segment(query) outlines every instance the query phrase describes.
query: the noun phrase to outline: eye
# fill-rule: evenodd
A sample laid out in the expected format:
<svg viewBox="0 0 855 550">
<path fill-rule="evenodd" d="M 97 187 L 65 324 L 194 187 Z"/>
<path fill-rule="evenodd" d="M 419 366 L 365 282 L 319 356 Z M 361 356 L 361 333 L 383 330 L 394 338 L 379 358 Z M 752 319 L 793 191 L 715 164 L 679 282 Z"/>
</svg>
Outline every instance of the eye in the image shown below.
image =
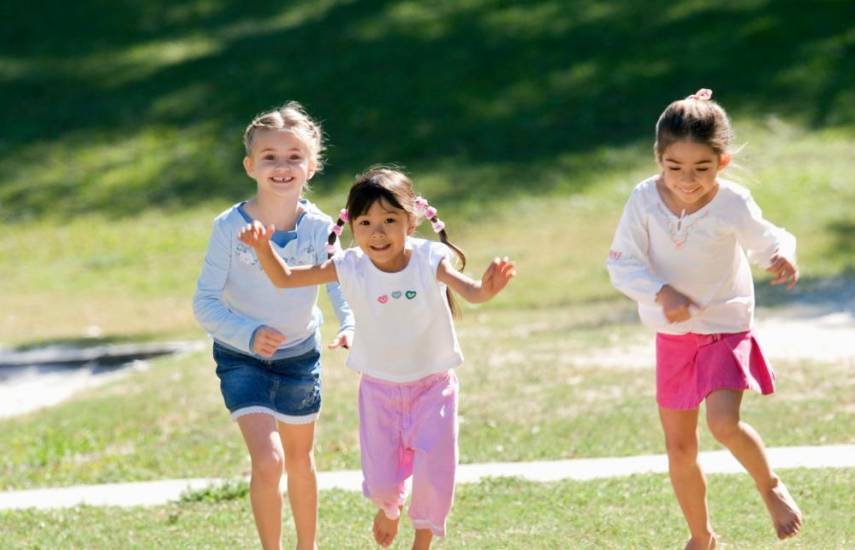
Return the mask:
<svg viewBox="0 0 855 550">
<path fill-rule="evenodd" d="M 275 155 L 271 154 L 267 154 L 263 156 L 264 161 L 265 160 L 273 160 L 275 159 Z"/>
<path fill-rule="evenodd" d="M 669 171 L 676 172 L 680 170 L 680 168 L 678 167 L 668 167 Z"/>
<path fill-rule="evenodd" d="M 302 159 L 303 158 L 299 155 L 292 155 L 290 158 L 290 160 L 295 161 L 301 161 Z"/>
<path fill-rule="evenodd" d="M 357 221 L 357 225 L 363 226 L 367 226 L 371 224 L 370 223 L 369 220 L 365 219 L 363 219 Z"/>
<path fill-rule="evenodd" d="M 698 168 L 697 171 L 700 172 L 704 172 L 708 170 L 708 168 Z"/>
<path fill-rule="evenodd" d="M 396 219 L 392 217 L 389 217 L 385 219 L 385 223 L 389 224 L 396 223 L 397 220 Z"/>
</svg>

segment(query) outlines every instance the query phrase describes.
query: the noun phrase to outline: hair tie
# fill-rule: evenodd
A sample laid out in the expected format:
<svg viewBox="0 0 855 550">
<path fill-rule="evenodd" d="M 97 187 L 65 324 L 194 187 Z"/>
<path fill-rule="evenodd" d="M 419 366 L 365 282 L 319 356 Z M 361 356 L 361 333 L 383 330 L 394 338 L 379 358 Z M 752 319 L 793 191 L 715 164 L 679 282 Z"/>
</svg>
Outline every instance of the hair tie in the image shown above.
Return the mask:
<svg viewBox="0 0 855 550">
<path fill-rule="evenodd" d="M 339 219 L 343 221 L 344 222 L 348 222 L 349 220 L 348 212 L 346 208 L 342 208 L 340 211 L 339 215 Z"/>
<path fill-rule="evenodd" d="M 429 206 L 428 200 L 421 196 L 417 196 L 414 201 L 416 211 L 419 215 L 423 215 L 425 211 Z"/>
<path fill-rule="evenodd" d="M 432 222 L 432 227 L 434 232 L 439 233 L 444 230 L 445 226 L 445 224 L 442 220 L 438 219 L 436 221 Z"/>
<path fill-rule="evenodd" d="M 336 249 L 335 245 L 336 244 L 330 243 L 326 245 L 326 251 L 329 255 L 333 255 L 336 251 Z"/>
<path fill-rule="evenodd" d="M 706 101 L 711 100 L 713 93 L 711 89 L 702 88 L 693 94 L 689 96 L 691 99 L 704 100 Z"/>
<path fill-rule="evenodd" d="M 333 224 L 330 230 L 331 232 L 337 236 L 341 236 L 341 235 L 343 231 L 343 226 L 338 224 Z"/>
</svg>

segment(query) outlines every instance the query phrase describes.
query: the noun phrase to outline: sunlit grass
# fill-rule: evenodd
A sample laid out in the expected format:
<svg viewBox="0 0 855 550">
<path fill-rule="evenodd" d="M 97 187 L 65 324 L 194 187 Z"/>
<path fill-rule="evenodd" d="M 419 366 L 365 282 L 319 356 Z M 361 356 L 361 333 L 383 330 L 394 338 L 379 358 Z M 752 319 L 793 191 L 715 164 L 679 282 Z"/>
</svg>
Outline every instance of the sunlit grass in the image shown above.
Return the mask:
<svg viewBox="0 0 855 550">
<path fill-rule="evenodd" d="M 643 550 L 682 547 L 688 536 L 666 475 L 638 475 L 629 477 L 582 482 L 570 481 L 540 484 L 505 478 L 488 480 L 474 485 L 459 485 L 445 538 L 436 540 L 436 549 L 466 549 L 553 550 L 560 547 L 578 550 Z M 130 547 L 176 549 L 197 548 L 252 548 L 258 544 L 247 498 L 229 498 L 239 493 L 220 493 L 221 500 L 205 499 L 149 508 L 110 508 L 82 507 L 69 510 L 0 512 L 0 521 L 4 525 L 5 547 L 12 549 L 66 547 L 105 548 Z M 855 501 L 849 488 L 855 481 L 855 470 L 786 470 L 781 472 L 807 517 L 800 535 L 784 544 L 790 550 L 842 550 L 855 543 L 855 528 L 849 520 Z M 713 525 L 720 537 L 720 547 L 736 550 L 771 550 L 781 547 L 748 475 L 709 475 L 709 499 Z M 320 502 L 319 548 L 373 549 L 370 527 L 374 509 L 358 492 L 322 491 Z M 392 550 L 408 548 L 414 534 L 406 516 Z M 283 535 L 285 548 L 295 544 L 289 517 Z"/>
</svg>

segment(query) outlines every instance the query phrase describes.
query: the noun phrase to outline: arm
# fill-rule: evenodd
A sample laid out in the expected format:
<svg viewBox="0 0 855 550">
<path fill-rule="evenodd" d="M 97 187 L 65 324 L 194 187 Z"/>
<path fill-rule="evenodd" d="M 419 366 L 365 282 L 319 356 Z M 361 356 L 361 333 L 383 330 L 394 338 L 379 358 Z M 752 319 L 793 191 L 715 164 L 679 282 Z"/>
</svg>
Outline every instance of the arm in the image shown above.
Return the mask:
<svg viewBox="0 0 855 550">
<path fill-rule="evenodd" d="M 326 290 L 328 297 L 340 324 L 339 330 L 334 340 L 327 346 L 331 349 L 339 347 L 349 349 L 352 343 L 353 336 L 353 332 L 355 325 L 354 316 L 345 298 L 340 283 L 327 283 Z M 336 240 L 335 247 L 337 252 L 341 250 L 338 240 Z"/>
<path fill-rule="evenodd" d="M 770 284 L 777 285 L 786 283 L 788 288 L 793 288 L 798 281 L 799 273 L 795 258 L 796 252 L 796 241 L 794 236 L 782 228 L 776 226 L 763 218 L 762 211 L 750 195 L 744 203 L 745 209 L 741 212 L 735 226 L 737 239 L 746 251 L 750 260 L 766 268 L 774 277 Z"/>
<path fill-rule="evenodd" d="M 475 281 L 451 266 L 447 258 L 443 258 L 440 262 L 437 269 L 437 280 L 445 284 L 470 303 L 482 303 L 490 300 L 503 289 L 516 274 L 515 264 L 506 257 L 501 259 L 497 258 L 490 263 L 480 281 Z"/>
<path fill-rule="evenodd" d="M 280 256 L 271 249 L 270 239 L 274 231 L 274 226 L 265 227 L 257 220 L 243 228 L 238 236 L 240 240 L 254 249 L 261 265 L 273 285 L 279 288 L 290 288 L 317 285 L 328 283 L 337 282 L 336 271 L 333 262 L 328 260 L 319 266 L 300 266 L 294 267 L 288 266 Z"/>
<path fill-rule="evenodd" d="M 650 270 L 648 259 L 649 241 L 646 226 L 641 217 L 639 199 L 634 192 L 625 207 L 612 243 L 606 265 L 613 286 L 633 300 L 646 305 L 653 305 L 657 303 L 657 296 L 666 284 Z"/>
<path fill-rule="evenodd" d="M 672 323 L 686 321 L 691 317 L 691 307 L 699 307 L 695 302 L 655 275 L 650 268 L 648 261 L 649 240 L 646 226 L 643 221 L 637 196 L 633 194 L 625 207 L 609 252 L 609 256 L 606 265 L 613 286 L 626 295 L 637 302 L 648 305 L 660 305 L 667 321 Z"/>
<path fill-rule="evenodd" d="M 253 336 L 260 327 L 258 322 L 235 313 L 224 305 L 222 296 L 228 276 L 232 243 L 232 237 L 225 232 L 219 223 L 214 225 L 195 293 L 193 299 L 193 308 L 195 317 L 203 328 L 216 339 L 228 344 L 236 349 L 249 352 Z"/>
</svg>

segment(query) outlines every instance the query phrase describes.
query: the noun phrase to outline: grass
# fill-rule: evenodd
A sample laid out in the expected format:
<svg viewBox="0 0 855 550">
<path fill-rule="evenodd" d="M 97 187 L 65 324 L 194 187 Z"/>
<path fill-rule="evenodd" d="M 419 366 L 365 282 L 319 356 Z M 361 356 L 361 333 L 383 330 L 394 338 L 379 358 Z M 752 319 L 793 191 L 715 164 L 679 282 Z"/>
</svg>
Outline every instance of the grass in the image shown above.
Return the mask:
<svg viewBox="0 0 855 550">
<path fill-rule="evenodd" d="M 808 10 L 796 0 L 729 2 L 530 1 L 471 0 L 434 2 L 341 0 L 235 3 L 197 0 L 126 3 L 105 12 L 98 2 L 46 3 L 34 19 L 31 5 L 14 0 L 4 9 L 8 30 L 0 39 L 0 345 L 30 347 L 49 343 L 201 338 L 189 304 L 214 215 L 253 191 L 240 166 L 242 129 L 256 112 L 298 98 L 323 124 L 330 138 L 327 170 L 314 181 L 311 198 L 329 213 L 338 210 L 353 174 L 376 162 L 400 162 L 413 174 L 418 190 L 438 206 L 453 238 L 467 250 L 473 275 L 495 254 L 517 259 L 520 274 L 506 293 L 485 306 L 468 308 L 459 328 L 467 363 L 461 371 L 461 460 L 469 462 L 662 453 L 650 371 L 574 364 L 573 356 L 649 337 L 638 327 L 630 304 L 612 290 L 602 265 L 620 212 L 633 185 L 656 170 L 650 155 L 653 121 L 670 100 L 710 86 L 732 117 L 742 151 L 730 176 L 749 185 L 767 217 L 797 235 L 803 280 L 796 294 L 768 288 L 758 272 L 761 304 L 782 304 L 855 277 L 854 171 L 855 105 L 850 7 L 836 0 L 819 1 Z M 249 470 L 245 449 L 221 402 L 210 357 L 200 353 L 151 361 L 149 368 L 48 409 L 0 422 L 0 490 L 203 475 L 237 478 Z M 461 488 L 445 548 L 657 548 L 680 546 L 686 533 L 664 476 L 639 476 L 605 481 L 539 485 L 504 479 Z M 165 507 L 124 510 L 85 507 L 47 512 L 0 512 L 4 544 L 13 548 L 252 547 L 257 542 L 242 487 L 239 483 Z M 780 393 L 770 398 L 747 397 L 743 414 L 772 446 L 853 442 L 852 361 L 839 364 L 792 361 L 778 364 Z M 851 523 L 853 470 L 795 471 L 787 474 L 809 516 L 805 533 L 788 548 L 839 549 L 855 544 Z M 321 470 L 358 467 L 354 374 L 345 369 L 343 354 L 327 354 L 317 458 Z M 712 511 L 726 548 L 774 548 L 770 529 L 745 476 L 711 476 Z M 357 494 L 334 491 L 323 494 L 321 547 L 365 548 L 371 545 L 353 526 L 370 516 L 370 506 Z M 703 449 L 718 447 L 702 427 Z"/>
<path fill-rule="evenodd" d="M 504 478 L 458 487 L 455 506 L 448 523 L 448 536 L 435 544 L 437 549 L 490 548 L 517 549 L 632 550 L 679 547 L 688 538 L 666 475 L 637 475 L 629 477 L 581 482 L 573 481 L 539 484 Z M 0 512 L 9 550 L 44 548 L 161 548 L 165 549 L 246 548 L 257 545 L 251 513 L 245 497 L 234 498 L 229 495 L 220 500 L 186 501 L 159 507 L 129 509 L 81 507 L 69 510 Z M 786 543 L 788 549 L 815 550 L 841 550 L 855 544 L 855 528 L 849 520 L 855 499 L 849 489 L 855 481 L 855 469 L 783 470 L 784 477 L 807 514 L 805 526 L 799 537 Z M 761 550 L 778 548 L 770 522 L 749 478 L 744 475 L 709 475 L 709 497 L 713 523 L 721 538 L 721 548 L 736 550 Z M 371 506 L 358 493 L 335 490 L 322 493 L 319 544 L 320 548 L 361 549 L 374 548 L 370 533 Z M 407 548 L 413 533 L 406 519 L 393 549 Z M 293 543 L 293 532 L 285 528 L 285 548 Z"/>
<path fill-rule="evenodd" d="M 655 406 L 653 370 L 628 367 L 612 368 L 594 363 L 578 365 L 572 359 L 611 347 L 616 340 L 633 343 L 650 337 L 632 321 L 615 321 L 610 307 L 601 306 L 599 314 L 590 307 L 530 311 L 508 310 L 469 313 L 461 324 L 460 335 L 467 361 L 461 369 L 461 461 L 466 463 L 633 455 L 664 452 Z M 0 421 L 0 490 L 182 477 L 238 477 L 249 473 L 248 457 L 238 433 L 223 407 L 209 353 L 194 353 L 183 357 L 152 360 L 149 369 L 84 393 L 55 407 Z M 758 429 L 769 446 L 854 443 L 850 427 L 855 420 L 851 383 L 846 381 L 852 361 L 835 364 L 811 362 L 778 362 L 778 394 L 767 398 L 749 393 L 743 408 L 744 418 Z M 356 404 L 356 375 L 344 366 L 344 354 L 330 353 L 324 357 L 324 403 L 316 449 L 317 466 L 322 471 L 359 468 Z M 702 446 L 707 450 L 719 447 L 703 427 Z M 780 418 L 799 418 L 782 431 Z"/>
</svg>

